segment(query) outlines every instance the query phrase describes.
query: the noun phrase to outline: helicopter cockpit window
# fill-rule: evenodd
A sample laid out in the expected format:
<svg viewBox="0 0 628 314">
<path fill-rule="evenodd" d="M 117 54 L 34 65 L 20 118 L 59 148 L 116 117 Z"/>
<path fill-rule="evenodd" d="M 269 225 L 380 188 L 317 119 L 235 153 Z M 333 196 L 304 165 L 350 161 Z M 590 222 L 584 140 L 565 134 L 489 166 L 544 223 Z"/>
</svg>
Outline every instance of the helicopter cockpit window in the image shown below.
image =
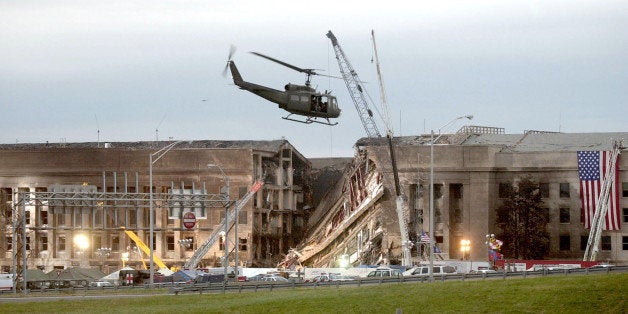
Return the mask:
<svg viewBox="0 0 628 314">
<path fill-rule="evenodd" d="M 290 95 L 290 101 L 299 101 L 299 96 L 297 95 Z"/>
<path fill-rule="evenodd" d="M 309 101 L 308 96 L 301 96 L 301 102 L 306 103 L 310 102 Z"/>
<path fill-rule="evenodd" d="M 320 106 L 321 112 L 327 112 L 329 103 L 328 98 L 327 96 L 321 96 L 320 99 Z"/>
</svg>

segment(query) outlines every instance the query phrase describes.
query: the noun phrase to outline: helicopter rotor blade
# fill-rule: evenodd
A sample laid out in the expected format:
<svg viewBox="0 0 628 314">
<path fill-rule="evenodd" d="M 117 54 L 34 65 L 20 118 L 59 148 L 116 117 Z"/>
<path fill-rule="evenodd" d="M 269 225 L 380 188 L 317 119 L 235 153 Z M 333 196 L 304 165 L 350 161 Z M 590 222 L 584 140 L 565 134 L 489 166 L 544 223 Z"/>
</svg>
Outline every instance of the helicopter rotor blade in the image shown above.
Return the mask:
<svg viewBox="0 0 628 314">
<path fill-rule="evenodd" d="M 265 55 L 257 52 L 249 52 L 251 53 L 258 56 L 277 63 L 292 69 L 299 72 L 305 73 L 308 75 L 319 75 L 313 70 L 315 69 L 306 69 L 300 68 L 295 66 L 279 60 Z"/>
<path fill-rule="evenodd" d="M 232 46 L 231 44 L 228 56 L 227 64 L 225 66 L 223 70 L 222 76 L 225 77 L 226 77 L 229 65 L 234 54 L 236 50 L 236 48 L 233 44 Z"/>
</svg>

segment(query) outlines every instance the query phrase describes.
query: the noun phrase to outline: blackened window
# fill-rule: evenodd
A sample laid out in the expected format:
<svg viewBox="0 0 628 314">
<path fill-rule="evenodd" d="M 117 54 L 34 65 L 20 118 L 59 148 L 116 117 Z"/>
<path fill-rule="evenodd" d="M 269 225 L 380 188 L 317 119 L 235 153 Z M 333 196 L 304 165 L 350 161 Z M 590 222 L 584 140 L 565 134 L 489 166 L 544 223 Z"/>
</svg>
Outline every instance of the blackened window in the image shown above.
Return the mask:
<svg viewBox="0 0 628 314">
<path fill-rule="evenodd" d="M 169 235 L 167 236 L 166 237 L 167 247 L 167 251 L 174 251 L 175 247 L 174 235 Z"/>
<path fill-rule="evenodd" d="M 624 251 L 628 250 L 628 236 L 622 236 L 622 248 Z"/>
<path fill-rule="evenodd" d="M 66 237 L 64 236 L 60 236 L 58 239 L 58 250 L 61 251 L 65 251 L 66 249 Z"/>
<path fill-rule="evenodd" d="M 622 197 L 628 197 L 628 182 L 622 182 Z"/>
<path fill-rule="evenodd" d="M 560 223 L 570 223 L 570 209 L 568 208 L 560 208 Z"/>
<path fill-rule="evenodd" d="M 570 241 L 570 236 L 568 235 L 561 235 L 559 238 L 559 250 L 562 251 L 570 251 L 571 247 L 570 249 L 571 244 Z"/>
<path fill-rule="evenodd" d="M 588 243 L 588 236 L 581 236 L 580 239 L 580 249 L 581 251 L 585 251 Z"/>
<path fill-rule="evenodd" d="M 628 208 L 623 208 L 623 222 L 628 223 Z"/>
<path fill-rule="evenodd" d="M 248 247 L 248 239 L 246 238 L 239 238 L 239 250 L 242 251 L 247 251 Z"/>
<path fill-rule="evenodd" d="M 559 196 L 562 198 L 569 198 L 570 196 L 570 187 L 569 183 L 560 183 L 560 189 Z"/>
<path fill-rule="evenodd" d="M 602 236 L 601 239 L 601 249 L 604 251 L 608 251 L 612 250 L 611 240 L 611 236 Z"/>
<path fill-rule="evenodd" d="M 44 236 L 41 239 L 42 250 L 48 250 L 48 237 Z"/>
</svg>

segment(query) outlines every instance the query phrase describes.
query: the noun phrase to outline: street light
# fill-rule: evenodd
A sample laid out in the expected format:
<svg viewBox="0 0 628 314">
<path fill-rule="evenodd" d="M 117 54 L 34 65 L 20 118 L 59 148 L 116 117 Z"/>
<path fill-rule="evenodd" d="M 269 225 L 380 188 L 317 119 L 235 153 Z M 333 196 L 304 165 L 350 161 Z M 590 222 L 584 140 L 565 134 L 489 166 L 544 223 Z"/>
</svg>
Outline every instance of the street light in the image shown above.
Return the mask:
<svg viewBox="0 0 628 314">
<path fill-rule="evenodd" d="M 470 256 L 470 240 L 469 240 L 463 239 L 465 240 L 461 240 L 461 244 L 462 260 L 468 260 Z"/>
<path fill-rule="evenodd" d="M 176 141 L 153 153 L 149 154 L 149 246 L 150 252 L 149 256 L 150 272 L 150 276 L 149 287 L 153 289 L 154 283 L 154 250 L 153 246 L 154 240 L 154 223 L 153 200 L 153 177 L 152 172 L 153 164 L 163 157 L 167 153 L 176 145 L 183 141 Z"/>
<path fill-rule="evenodd" d="M 96 254 L 100 257 L 101 261 L 101 271 L 105 270 L 104 269 L 104 260 L 108 257 L 110 256 L 112 249 L 107 247 L 101 247 L 96 250 Z"/>
<path fill-rule="evenodd" d="M 228 204 L 230 196 L 229 193 L 229 178 L 224 171 L 220 165 L 214 164 L 208 164 L 207 167 L 212 168 L 214 167 L 219 169 L 225 180 L 226 188 L 224 193 L 225 195 L 225 208 L 224 231 L 224 279 L 226 283 L 228 280 L 228 253 L 229 255 L 228 246 Z M 238 275 L 238 238 L 237 240 L 238 232 L 237 228 L 238 226 L 238 216 L 236 212 L 235 223 L 235 233 L 236 237 L 235 248 L 235 259 L 234 261 L 235 265 L 236 279 Z M 220 193 L 223 193 L 222 187 Z"/>
<path fill-rule="evenodd" d="M 434 248 L 435 244 L 434 233 L 435 235 L 434 228 L 435 230 L 434 223 L 434 142 L 439 139 L 442 135 L 441 130 L 450 125 L 456 121 L 465 118 L 470 120 L 473 119 L 473 115 L 467 115 L 463 116 L 459 116 L 442 126 L 438 130 L 438 136 L 435 140 L 434 135 L 434 130 L 431 130 L 430 149 L 430 202 L 429 213 L 430 225 L 429 229 L 430 231 L 429 268 L 428 272 L 429 278 L 429 282 L 433 282 L 434 278 L 433 274 L 434 258 Z"/>
<path fill-rule="evenodd" d="M 123 265 L 122 263 L 122 268 L 125 268 L 126 266 L 126 262 L 130 261 L 129 260 L 129 252 L 124 252 L 121 254 L 121 258 Z"/>
</svg>

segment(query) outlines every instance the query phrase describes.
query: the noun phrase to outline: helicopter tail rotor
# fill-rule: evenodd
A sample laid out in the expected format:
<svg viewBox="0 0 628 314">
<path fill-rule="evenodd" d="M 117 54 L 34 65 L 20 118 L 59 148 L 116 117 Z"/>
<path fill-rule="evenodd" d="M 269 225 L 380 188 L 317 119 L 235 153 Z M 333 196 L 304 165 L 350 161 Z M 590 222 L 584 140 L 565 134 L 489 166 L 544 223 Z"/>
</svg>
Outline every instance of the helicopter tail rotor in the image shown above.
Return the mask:
<svg viewBox="0 0 628 314">
<path fill-rule="evenodd" d="M 228 56 L 227 64 L 226 64 L 222 73 L 222 76 L 225 77 L 227 73 L 229 65 L 231 62 L 232 56 L 235 54 L 236 48 L 233 44 L 232 46 L 231 44 Z"/>
</svg>

